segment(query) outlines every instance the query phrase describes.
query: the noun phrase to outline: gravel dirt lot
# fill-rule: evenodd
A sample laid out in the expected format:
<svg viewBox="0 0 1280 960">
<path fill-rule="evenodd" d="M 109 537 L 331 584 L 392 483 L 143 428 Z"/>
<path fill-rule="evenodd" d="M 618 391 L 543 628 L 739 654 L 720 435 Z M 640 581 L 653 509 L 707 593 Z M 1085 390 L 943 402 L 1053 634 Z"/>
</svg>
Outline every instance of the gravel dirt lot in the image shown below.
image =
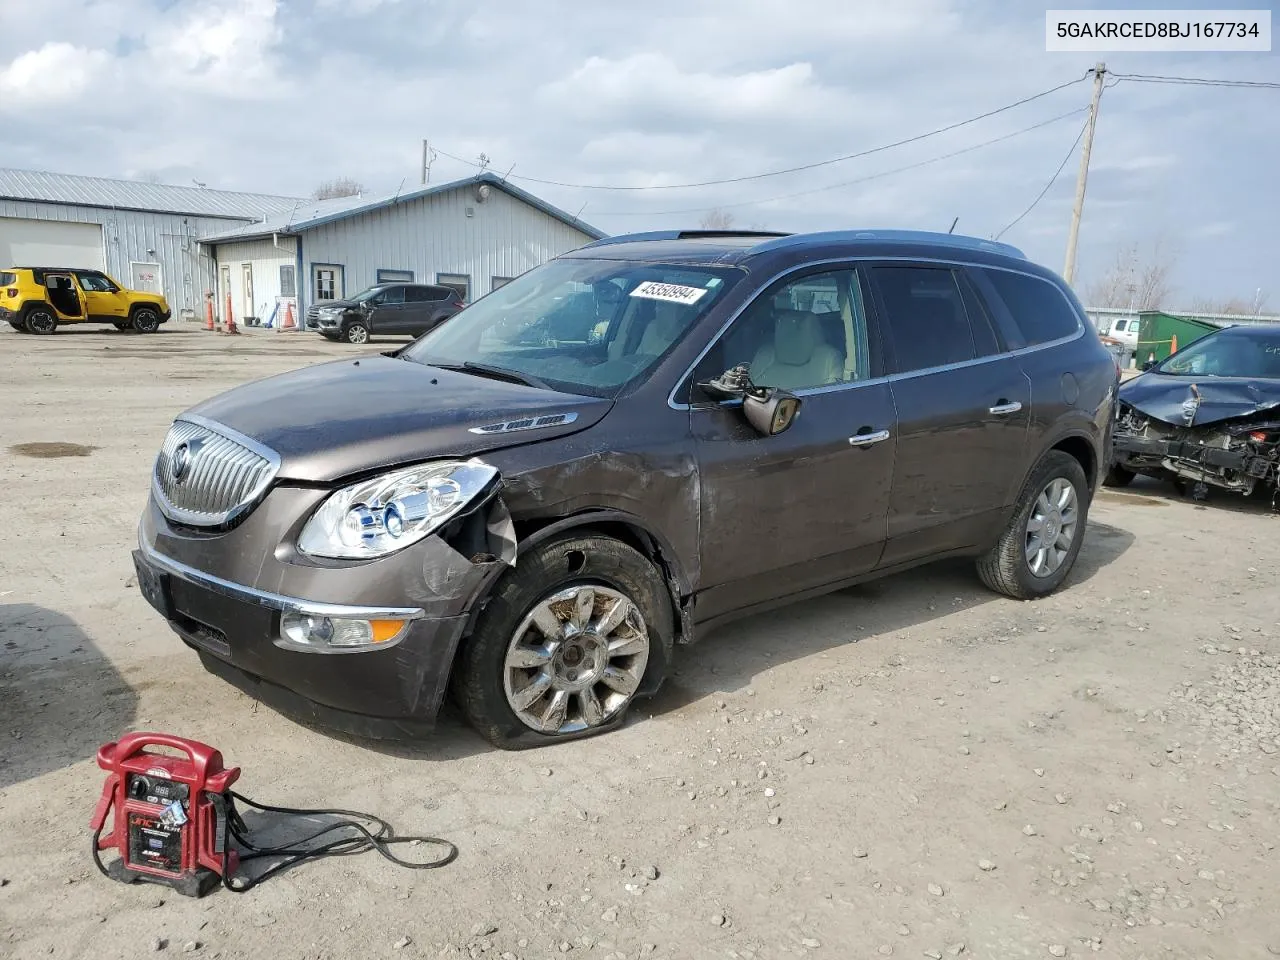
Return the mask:
<svg viewBox="0 0 1280 960">
<path fill-rule="evenodd" d="M 967 564 L 943 564 L 741 622 L 680 651 L 675 677 L 618 733 L 521 755 L 495 752 L 450 716 L 430 740 L 400 746 L 352 741 L 294 723 L 208 675 L 137 594 L 129 561 L 152 459 L 171 417 L 193 402 L 247 380 L 356 351 L 301 333 L 220 337 L 177 325 L 151 337 L 75 329 L 44 338 L 0 332 L 0 957 L 116 958 L 187 953 L 209 958 L 580 958 L 975 957 L 1259 958 L 1279 955 L 1280 662 L 1277 522 L 1264 502 L 1181 502 L 1168 487 L 1142 481 L 1096 499 L 1086 544 L 1068 588 L 1044 602 L 1018 603 L 985 592 Z M 368 809 L 402 831 L 450 837 L 462 854 L 443 870 L 407 872 L 371 854 L 304 865 L 249 892 L 190 900 L 158 887 L 112 885 L 90 862 L 88 820 L 102 785 L 94 750 L 129 729 L 159 729 L 210 741 L 244 769 L 241 791 L 266 803 Z"/>
</svg>

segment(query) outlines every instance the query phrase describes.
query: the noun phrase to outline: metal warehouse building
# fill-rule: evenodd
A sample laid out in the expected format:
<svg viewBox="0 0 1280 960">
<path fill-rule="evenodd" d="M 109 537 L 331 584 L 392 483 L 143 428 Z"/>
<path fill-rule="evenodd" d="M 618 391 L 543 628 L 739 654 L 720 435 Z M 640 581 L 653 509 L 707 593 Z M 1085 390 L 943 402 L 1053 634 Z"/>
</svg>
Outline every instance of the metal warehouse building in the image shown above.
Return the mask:
<svg viewBox="0 0 1280 960">
<path fill-rule="evenodd" d="M 217 262 L 220 305 L 229 292 L 237 318 L 254 317 L 266 321 L 292 300 L 300 317 L 317 304 L 346 297 L 381 282 L 406 281 L 454 287 L 467 302 L 485 294 L 536 265 L 605 235 L 600 231 L 488 172 L 473 177 L 378 198 L 353 197 L 303 202 L 256 223 L 229 228 L 206 236 L 201 242 Z"/>
<path fill-rule="evenodd" d="M 53 266 L 101 269 L 128 287 L 164 293 L 176 316 L 202 316 L 204 291 L 212 288 L 216 275 L 214 263 L 198 242 L 201 237 L 225 231 L 293 209 L 302 201 L 291 198 L 0 168 L 0 269 L 10 266 Z"/>
</svg>

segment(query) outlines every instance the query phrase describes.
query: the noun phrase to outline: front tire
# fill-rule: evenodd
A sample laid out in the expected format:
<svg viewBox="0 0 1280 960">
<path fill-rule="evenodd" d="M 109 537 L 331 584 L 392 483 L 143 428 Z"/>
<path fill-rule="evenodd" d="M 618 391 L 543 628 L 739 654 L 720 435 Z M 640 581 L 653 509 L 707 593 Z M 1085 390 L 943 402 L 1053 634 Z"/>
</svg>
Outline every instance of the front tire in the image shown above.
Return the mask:
<svg viewBox="0 0 1280 960">
<path fill-rule="evenodd" d="M 51 309 L 44 307 L 37 307 L 29 310 L 25 317 L 25 327 L 28 332 L 39 335 L 50 335 L 54 333 L 58 324 L 57 318 Z"/>
<path fill-rule="evenodd" d="M 139 333 L 153 333 L 158 330 L 161 322 L 159 314 L 151 308 L 140 308 L 132 313 L 132 328 Z"/>
<path fill-rule="evenodd" d="M 1090 503 L 1090 490 L 1083 468 L 1075 458 L 1060 450 L 1052 450 L 1043 457 L 1026 481 L 1008 525 L 997 544 L 978 562 L 979 576 L 990 589 L 1015 599 L 1026 600 L 1045 596 L 1058 588 L 1070 573 L 1083 542 Z"/>
<path fill-rule="evenodd" d="M 25 318 L 20 318 L 8 321 L 9 325 L 14 329 L 20 333 L 28 333 L 25 322 Z"/>
<path fill-rule="evenodd" d="M 346 342 L 356 345 L 361 345 L 366 344 L 369 340 L 370 335 L 368 329 L 363 322 L 353 321 L 344 326 L 342 333 L 342 337 Z"/>
<path fill-rule="evenodd" d="M 537 548 L 500 581 L 458 657 L 452 682 L 453 692 L 468 722 L 488 741 L 501 749 L 523 749 L 605 732 L 621 725 L 639 690 L 652 690 L 667 668 L 673 635 L 673 615 L 666 585 L 655 566 L 635 549 L 609 537 L 570 535 Z"/>
</svg>

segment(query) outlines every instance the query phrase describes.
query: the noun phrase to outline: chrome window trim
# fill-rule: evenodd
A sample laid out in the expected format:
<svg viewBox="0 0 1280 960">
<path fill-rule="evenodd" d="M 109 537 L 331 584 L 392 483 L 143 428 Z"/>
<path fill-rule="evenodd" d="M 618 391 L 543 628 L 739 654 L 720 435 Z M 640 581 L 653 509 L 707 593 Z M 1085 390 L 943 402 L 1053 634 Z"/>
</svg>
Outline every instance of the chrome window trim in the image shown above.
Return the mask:
<svg viewBox="0 0 1280 960">
<path fill-rule="evenodd" d="M 163 571 L 184 581 L 230 598 L 284 613 L 294 613 L 306 616 L 327 617 L 338 619 L 391 619 L 416 620 L 426 618 L 423 608 L 347 605 L 312 601 L 262 591 L 209 574 L 161 554 L 148 544 L 140 540 L 140 549 L 149 562 Z"/>
<path fill-rule="evenodd" d="M 675 382 L 667 397 L 667 406 L 673 410 L 686 411 L 694 408 L 692 404 L 676 402 L 675 393 L 723 336 L 728 329 L 757 299 L 760 293 L 791 274 L 815 267 L 824 267 L 843 264 L 851 266 L 868 263 L 921 263 L 947 267 L 995 269 L 1026 276 L 1048 284 L 1066 301 L 1078 324 L 1074 333 L 1056 340 L 964 361 L 870 379 L 791 391 L 799 397 L 874 384 L 897 381 L 991 362 L 1008 357 L 1018 357 L 1075 341 L 1084 335 L 1086 327 L 1074 305 L 1058 286 L 1048 279 L 1012 267 L 973 263 L 962 260 L 884 255 L 870 256 L 864 255 L 811 261 L 793 266 L 778 272 L 757 288 L 757 293 L 738 307 Z M 717 406 L 732 405 L 741 401 L 721 401 Z M 710 409 L 712 404 L 698 404 L 697 409 Z"/>
<path fill-rule="evenodd" d="M 218 514 L 202 514 L 179 507 L 171 502 L 161 487 L 156 469 L 160 454 L 153 463 L 151 474 L 151 489 L 157 504 L 169 520 L 205 529 L 223 527 L 233 523 L 256 506 L 276 479 L 283 460 L 277 452 L 232 428 L 197 414 L 184 413 L 174 418 L 169 429 L 179 422 L 189 423 L 239 444 L 268 463 L 269 469 L 239 505 L 228 511 Z"/>
</svg>

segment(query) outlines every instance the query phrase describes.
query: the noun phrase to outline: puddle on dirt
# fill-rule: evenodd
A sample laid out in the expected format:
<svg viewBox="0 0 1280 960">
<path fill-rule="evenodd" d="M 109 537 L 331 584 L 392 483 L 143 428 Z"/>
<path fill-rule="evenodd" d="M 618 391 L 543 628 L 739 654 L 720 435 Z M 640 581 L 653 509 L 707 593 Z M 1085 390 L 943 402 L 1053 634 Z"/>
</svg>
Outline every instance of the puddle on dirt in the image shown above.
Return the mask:
<svg viewBox="0 0 1280 960">
<path fill-rule="evenodd" d="M 1113 503 L 1137 506 L 1158 506 L 1163 507 L 1169 505 L 1168 501 L 1154 497 L 1149 497 L 1135 494 L 1119 493 L 1111 491 L 1103 491 L 1096 495 L 1096 499 Z"/>
<path fill-rule="evenodd" d="M 15 455 L 46 459 L 89 456 L 98 447 L 64 442 L 32 442 L 13 445 L 9 447 L 9 451 Z"/>
</svg>

